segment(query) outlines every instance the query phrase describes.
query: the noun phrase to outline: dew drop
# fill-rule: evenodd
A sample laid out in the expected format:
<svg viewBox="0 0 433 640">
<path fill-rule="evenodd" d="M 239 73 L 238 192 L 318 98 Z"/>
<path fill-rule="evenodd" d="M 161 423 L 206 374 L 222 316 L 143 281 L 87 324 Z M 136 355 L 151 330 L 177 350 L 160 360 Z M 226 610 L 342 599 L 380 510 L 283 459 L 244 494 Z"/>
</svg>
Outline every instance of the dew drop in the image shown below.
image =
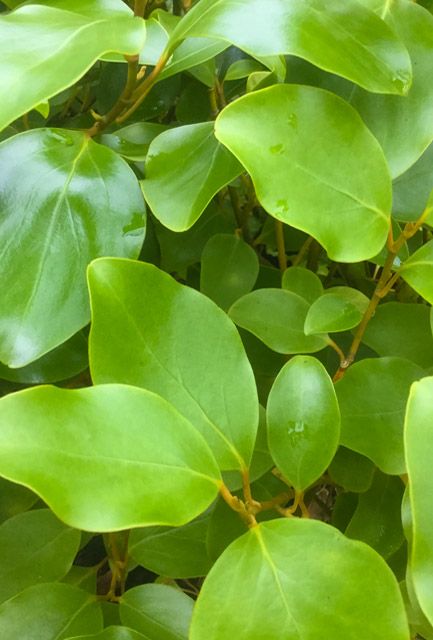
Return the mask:
<svg viewBox="0 0 433 640">
<path fill-rule="evenodd" d="M 297 440 L 303 437 L 307 426 L 305 422 L 301 420 L 294 421 L 289 421 L 287 425 L 287 434 L 291 440 Z"/>
</svg>

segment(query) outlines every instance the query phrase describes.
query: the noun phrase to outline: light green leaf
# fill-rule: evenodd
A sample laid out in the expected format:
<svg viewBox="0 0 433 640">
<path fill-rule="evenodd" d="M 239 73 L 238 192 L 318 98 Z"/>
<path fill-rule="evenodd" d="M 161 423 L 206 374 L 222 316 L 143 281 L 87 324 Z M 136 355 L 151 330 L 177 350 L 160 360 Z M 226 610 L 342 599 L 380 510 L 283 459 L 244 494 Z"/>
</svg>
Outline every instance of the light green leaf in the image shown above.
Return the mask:
<svg viewBox="0 0 433 640">
<path fill-rule="evenodd" d="M 433 140 L 433 84 L 431 80 L 431 71 L 433 63 L 433 16 L 416 3 L 406 0 L 393 0 L 387 3 L 389 10 L 385 15 L 385 20 L 408 49 L 413 64 L 413 83 L 406 97 L 372 95 L 354 87 L 351 101 L 382 146 L 389 165 L 392 177 L 395 178 L 405 172 L 418 159 Z"/>
<path fill-rule="evenodd" d="M 301 267 L 294 266 L 285 270 L 282 277 L 282 288 L 297 294 L 305 299 L 310 305 L 323 294 L 323 286 L 319 277 L 311 270 Z"/>
<path fill-rule="evenodd" d="M 0 363 L 0 378 L 14 382 L 18 382 L 24 384 L 32 384 L 57 382 L 71 378 L 83 371 L 88 367 L 88 347 L 87 340 L 81 331 L 65 342 L 35 361 L 24 367 L 16 369 L 9 368 Z"/>
<path fill-rule="evenodd" d="M 89 322 L 90 313 L 85 275 L 87 264 L 94 258 L 102 255 L 137 256 L 143 243 L 145 220 L 145 207 L 136 178 L 127 164 L 109 149 L 95 143 L 82 132 L 57 129 L 38 129 L 15 136 L 0 144 L 0 192 L 2 263 L 3 279 L 14 285 L 1 287 L 0 300 L 2 315 L 0 329 L 0 360 L 12 368 L 23 367 L 59 345 Z"/>
<path fill-rule="evenodd" d="M 419 294 L 433 306 L 433 240 L 431 240 L 419 249 L 400 267 L 399 272 L 404 280 Z"/>
<path fill-rule="evenodd" d="M 200 290 L 226 311 L 238 298 L 252 290 L 257 279 L 259 271 L 259 262 L 256 252 L 238 236 L 225 234 L 215 234 L 207 243 L 202 253 L 200 283 Z"/>
<path fill-rule="evenodd" d="M 361 493 L 368 490 L 372 483 L 375 470 L 374 466 L 370 459 L 360 454 L 345 447 L 340 446 L 335 456 L 328 469 L 328 473 L 333 480 L 347 491 Z"/>
<path fill-rule="evenodd" d="M 186 523 L 207 508 L 216 496 L 220 479 L 216 464 L 207 445 L 191 424 L 162 398 L 148 391 L 122 385 L 106 385 L 71 391 L 47 386 L 30 389 L 4 397 L 0 402 L 0 475 L 33 489 L 50 507 L 57 516 L 71 526 L 88 531 L 112 531 L 141 526 L 161 524 L 176 526 Z"/>
<path fill-rule="evenodd" d="M 304 332 L 304 323 L 310 306 L 305 299 L 290 291 L 279 289 L 268 288 L 254 291 L 237 300 L 229 311 L 229 315 L 237 325 L 251 332 L 276 352 L 288 354 L 295 353 L 311 353 L 322 350 L 327 344 L 327 337 L 317 336 L 306 336 Z"/>
<path fill-rule="evenodd" d="M 373 13 L 352 0 L 346 0 L 343 4 L 331 4 L 325 0 L 269 0 L 265 3 L 260 0 L 202 0 L 180 22 L 171 36 L 169 45 L 172 50 L 186 37 L 207 37 L 223 39 L 252 55 L 274 55 L 291 54 L 305 59 L 322 68 L 352 80 L 372 92 L 405 94 L 411 82 L 411 63 L 406 49 L 387 25 Z"/>
<path fill-rule="evenodd" d="M 138 162 L 146 159 L 149 147 L 152 140 L 168 128 L 164 125 L 147 122 L 137 122 L 108 134 L 102 134 L 99 141 L 129 160 Z"/>
<path fill-rule="evenodd" d="M 355 262 L 372 257 L 382 249 L 388 233 L 391 207 L 391 181 L 383 153 L 377 142 L 354 109 L 337 96 L 319 88 L 297 85 L 278 85 L 249 94 L 232 103 L 221 112 L 216 121 L 216 137 L 240 160 L 252 177 L 259 201 L 270 214 L 288 224 L 313 235 L 325 248 L 334 261 Z M 356 243 L 353 239 L 356 232 Z"/>
<path fill-rule="evenodd" d="M 421 608 L 431 624 L 433 624 L 433 540 L 432 536 L 433 520 L 432 498 L 433 492 L 433 479 L 431 471 L 431 463 L 433 452 L 432 425 L 433 421 L 432 401 L 433 391 L 433 378 L 429 377 L 418 382 L 412 386 L 407 407 L 405 423 L 405 450 L 408 476 L 409 480 L 409 492 L 412 515 L 412 538 L 410 563 L 414 589 Z"/>
<path fill-rule="evenodd" d="M 224 312 L 202 294 L 179 284 L 167 274 L 148 264 L 124 260 L 104 259 L 93 262 L 89 270 L 89 279 L 93 320 L 90 338 L 90 355 L 92 376 L 95 383 L 114 381 L 141 386 L 160 394 L 175 406 L 206 438 L 221 468 L 226 470 L 243 468 L 249 464 L 253 452 L 258 420 L 258 401 L 253 374 L 237 331 Z"/>
<path fill-rule="evenodd" d="M 3 523 L 0 527 L 0 603 L 8 599 L 34 584 L 60 580 L 69 570 L 78 551 L 81 535 L 79 531 L 68 528 L 62 523 L 47 509 L 39 509 L 20 514 Z"/>
<path fill-rule="evenodd" d="M 122 54 L 135 55 L 143 47 L 145 39 L 145 22 L 140 18 L 135 18 L 122 1 L 102 0 L 77 4 L 75 0 L 64 0 L 45 6 L 32 4 L 23 6 L 12 13 L 0 16 L 0 93 L 9 98 L 2 101 L 0 107 L 0 130 L 20 116 L 73 84 L 105 53 L 114 51 Z"/>
<path fill-rule="evenodd" d="M 66 640 L 149 640 L 149 638 L 134 630 L 121 626 L 109 626 L 99 633 L 90 635 L 80 636 L 76 636 L 73 638 L 69 638 Z"/>
<path fill-rule="evenodd" d="M 211 565 L 206 546 L 206 538 L 210 516 L 211 515 L 207 513 L 181 527 L 172 528 L 164 527 L 149 527 L 142 529 L 137 529 L 131 532 L 129 542 L 129 554 L 136 562 L 154 573 L 177 579 L 200 577 L 207 574 Z"/>
<path fill-rule="evenodd" d="M 369 304 L 369 299 L 359 290 L 348 287 L 343 286 L 327 289 L 321 297 L 314 301 L 309 310 L 305 321 L 304 330 L 307 335 L 322 333 L 344 331 L 355 327 L 360 323 L 365 312 Z"/>
<path fill-rule="evenodd" d="M 405 473 L 406 469 L 404 458 L 403 435 L 404 412 L 411 384 L 425 375 L 423 370 L 412 362 L 398 358 L 366 359 L 352 365 L 341 380 L 336 383 L 336 391 L 341 413 L 341 444 L 368 457 L 385 473 L 397 475 Z"/>
<path fill-rule="evenodd" d="M 402 600 L 395 577 L 380 556 L 365 544 L 349 540 L 335 529 L 319 521 L 292 518 L 269 521 L 256 526 L 229 546 L 210 571 L 198 598 L 193 617 L 190 640 L 226 640 L 231 637 L 240 640 L 306 640 L 352 638 L 356 640 L 409 640 L 409 632 Z"/>
<path fill-rule="evenodd" d="M 390 302 L 379 306 L 369 323 L 363 337 L 363 342 L 373 349 L 379 356 L 395 356 L 407 359 L 417 364 L 421 367 L 427 368 L 433 365 L 433 338 L 430 323 L 430 309 L 425 304 Z"/>
<path fill-rule="evenodd" d="M 129 590 L 123 595 L 120 604 L 120 616 L 123 623 L 144 634 L 150 640 L 188 640 L 188 633 L 193 609 L 194 601 L 180 590 L 166 585 L 158 584 L 147 584 Z"/>
<path fill-rule="evenodd" d="M 345 532 L 349 538 L 356 539 L 364 542 L 374 549 L 386 559 L 399 549 L 404 541 L 404 536 L 401 515 L 401 511 L 404 486 L 400 478 L 385 475 L 377 471 L 372 484 L 368 491 L 360 495 L 357 508 Z"/>
<path fill-rule="evenodd" d="M 323 365 L 315 358 L 308 356 L 296 356 L 285 365 L 277 377 L 270 393 L 267 408 L 268 440 L 270 452 L 277 466 L 296 490 L 303 491 L 321 476 L 333 458 L 338 446 L 340 433 L 340 414 L 332 381 Z"/>
<path fill-rule="evenodd" d="M 263 65 L 257 61 L 250 58 L 243 58 L 232 63 L 225 73 L 224 80 L 225 82 L 229 81 L 238 80 L 248 77 L 251 73 L 259 71 L 263 71 Z"/>
<path fill-rule="evenodd" d="M 158 136 L 150 145 L 145 168 L 145 179 L 141 183 L 144 195 L 155 216 L 167 227 L 175 231 L 184 231 L 192 226 L 200 216 L 215 194 L 242 173 L 242 167 L 238 162 L 215 138 L 213 131 L 213 123 L 201 123 L 171 129 Z"/>
<path fill-rule="evenodd" d="M 86 633 L 96 633 L 100 631 L 103 623 L 101 610 L 95 596 L 91 596 L 84 591 L 70 585 L 60 583 L 39 584 L 28 588 L 13 598 L 0 605 L 0 625 L 3 636 L 9 640 L 61 640 Z"/>
<path fill-rule="evenodd" d="M 48 100 L 42 102 L 34 108 L 45 119 L 47 119 L 49 115 L 50 111 L 50 105 Z"/>
</svg>

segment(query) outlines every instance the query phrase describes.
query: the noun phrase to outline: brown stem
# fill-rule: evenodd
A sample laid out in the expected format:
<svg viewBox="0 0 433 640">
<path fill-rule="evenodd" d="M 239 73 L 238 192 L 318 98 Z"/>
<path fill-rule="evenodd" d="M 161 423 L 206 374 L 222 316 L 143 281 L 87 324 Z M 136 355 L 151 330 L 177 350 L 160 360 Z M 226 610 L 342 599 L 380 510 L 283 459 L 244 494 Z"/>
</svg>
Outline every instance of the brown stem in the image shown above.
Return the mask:
<svg viewBox="0 0 433 640">
<path fill-rule="evenodd" d="M 283 222 L 279 220 L 275 220 L 275 232 L 277 244 L 278 254 L 278 261 L 281 272 L 284 272 L 287 268 L 287 258 L 285 245 L 284 230 Z"/>
<path fill-rule="evenodd" d="M 144 18 L 145 13 L 148 2 L 148 0 L 135 0 L 134 7 L 134 15 L 138 17 Z"/>
</svg>

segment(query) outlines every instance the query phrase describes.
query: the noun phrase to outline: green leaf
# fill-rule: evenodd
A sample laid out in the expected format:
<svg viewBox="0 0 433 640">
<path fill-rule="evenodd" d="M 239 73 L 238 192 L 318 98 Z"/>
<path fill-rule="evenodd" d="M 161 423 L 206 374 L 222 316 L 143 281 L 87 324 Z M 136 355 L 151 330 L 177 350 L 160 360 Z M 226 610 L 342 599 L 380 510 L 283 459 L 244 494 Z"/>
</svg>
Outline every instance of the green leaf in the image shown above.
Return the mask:
<svg viewBox="0 0 433 640">
<path fill-rule="evenodd" d="M 392 177 L 395 178 L 405 172 L 418 159 L 433 140 L 433 88 L 431 80 L 431 71 L 433 63 L 433 16 L 420 6 L 407 0 L 395 0 L 386 3 L 385 19 L 407 48 L 411 57 L 413 69 L 413 82 L 409 92 L 405 97 L 373 95 L 355 88 L 351 98 L 351 103 L 360 113 L 367 125 L 381 144 L 388 162 Z"/>
<path fill-rule="evenodd" d="M 370 459 L 360 454 L 345 447 L 340 446 L 328 469 L 328 473 L 333 480 L 347 491 L 359 493 L 367 491 L 371 486 L 375 470 L 374 466 Z"/>
<path fill-rule="evenodd" d="M 303 491 L 321 476 L 333 458 L 338 446 L 340 433 L 340 414 L 332 380 L 321 363 L 317 359 L 310 356 L 298 356 L 291 359 L 282 369 L 276 379 L 270 393 L 267 408 L 268 440 L 270 452 L 277 466 L 296 490 Z"/>
<path fill-rule="evenodd" d="M 96 597 L 70 585 L 59 583 L 50 583 L 31 586 L 16 596 L 0 605 L 0 622 L 2 634 L 9 640 L 63 640 L 70 637 L 87 633 L 98 633 L 102 628 L 102 616 L 100 606 L 96 601 Z"/>
<path fill-rule="evenodd" d="M 206 575 L 211 565 L 206 546 L 206 539 L 210 516 L 207 512 L 182 527 L 173 528 L 163 527 L 150 527 L 135 530 L 131 532 L 128 546 L 130 556 L 139 564 L 158 575 L 162 575 L 176 579 L 199 577 Z"/>
<path fill-rule="evenodd" d="M 193 609 L 194 601 L 178 589 L 163 584 L 147 584 L 129 590 L 123 595 L 120 604 L 120 616 L 123 623 L 144 634 L 150 640 L 188 640 L 188 633 Z"/>
<path fill-rule="evenodd" d="M 18 369 L 12 369 L 0 363 L 0 378 L 14 382 L 18 382 L 24 384 L 32 384 L 56 382 L 74 377 L 88 367 L 88 347 L 87 340 L 81 331 L 71 338 L 37 360 L 26 366 Z"/>
<path fill-rule="evenodd" d="M 47 386 L 30 389 L 4 397 L 0 402 L 0 475 L 33 489 L 65 523 L 80 529 L 99 532 L 119 530 L 140 526 L 162 524 L 176 526 L 186 523 L 204 510 L 215 498 L 220 480 L 216 464 L 207 445 L 191 424 L 161 397 L 147 391 L 121 385 L 106 385 L 71 391 Z"/>
<path fill-rule="evenodd" d="M 99 633 L 90 635 L 80 636 L 76 636 L 73 638 L 69 638 L 66 640 L 149 640 L 149 638 L 134 630 L 121 626 L 109 626 Z"/>
<path fill-rule="evenodd" d="M 30 491 L 25 487 L 8 481 L 0 477 L 0 523 L 5 521 L 14 516 L 29 509 L 37 502 L 38 498 L 34 493 Z"/>
<path fill-rule="evenodd" d="M 154 214 L 162 224 L 175 231 L 184 231 L 190 228 L 200 216 L 215 194 L 239 175 L 242 171 L 241 165 L 216 139 L 213 132 L 213 123 L 201 123 L 171 129 L 158 136 L 150 145 L 145 168 L 145 179 L 141 183 L 145 198 Z"/>
<path fill-rule="evenodd" d="M 369 323 L 363 337 L 363 342 L 373 349 L 379 356 L 394 356 L 404 358 L 413 362 L 421 367 L 427 368 L 433 365 L 433 338 L 430 323 L 430 310 L 425 304 L 390 302 L 379 306 Z"/>
<path fill-rule="evenodd" d="M 39 509 L 20 514 L 3 523 L 0 527 L 0 603 L 8 599 L 26 588 L 35 584 L 59 580 L 64 577 L 71 567 L 79 547 L 81 536 L 79 531 L 68 528 L 62 523 L 47 509 Z"/>
<path fill-rule="evenodd" d="M 400 266 L 399 272 L 404 280 L 419 294 L 433 306 L 433 240 L 431 240 L 410 256 L 411 257 Z"/>
<path fill-rule="evenodd" d="M 0 302 L 2 312 L 0 360 L 12 368 L 23 367 L 59 345 L 88 323 L 90 314 L 85 275 L 87 264 L 94 258 L 105 254 L 133 257 L 138 256 L 144 235 L 145 207 L 136 178 L 126 163 L 110 150 L 93 142 L 82 132 L 57 129 L 38 129 L 15 136 L 0 144 L 0 206 L 2 217 L 0 236 L 3 249 L 2 268 L 4 280 L 14 284 L 1 289 Z"/>
<path fill-rule="evenodd" d="M 232 63 L 226 72 L 224 78 L 224 82 L 239 80 L 247 77 L 254 72 L 263 71 L 263 66 L 258 62 L 250 58 L 243 58 Z"/>
<path fill-rule="evenodd" d="M 396 475 L 405 474 L 406 468 L 404 459 L 403 434 L 404 412 L 411 384 L 425 375 L 423 370 L 412 362 L 398 358 L 376 358 L 363 360 L 351 366 L 343 378 L 335 385 L 341 413 L 341 444 L 368 457 L 385 473 Z"/>
<path fill-rule="evenodd" d="M 360 322 L 369 304 L 369 299 L 361 292 L 353 288 L 341 286 L 342 287 L 333 287 L 325 291 L 323 295 L 312 304 L 309 310 L 305 321 L 304 330 L 307 335 L 322 333 L 344 331 L 356 327 Z"/>
<path fill-rule="evenodd" d="M 293 266 L 285 270 L 282 277 L 282 288 L 297 294 L 305 299 L 310 305 L 323 294 L 323 286 L 321 280 L 314 272 L 302 267 Z"/>
<path fill-rule="evenodd" d="M 208 530 L 207 541 L 207 547 L 209 556 L 213 562 L 220 556 L 229 544 L 245 533 L 245 525 L 240 518 L 238 514 L 231 509 L 223 499 L 219 497 L 212 512 Z"/>
<path fill-rule="evenodd" d="M 376 472 L 372 485 L 367 492 L 360 494 L 358 505 L 345 533 L 350 538 L 359 540 L 364 542 L 374 549 L 386 559 L 399 549 L 404 541 L 404 536 L 401 515 L 401 510 L 404 486 L 400 478 L 386 475 Z"/>
<path fill-rule="evenodd" d="M 229 315 L 237 325 L 251 332 L 275 352 L 288 354 L 295 353 L 311 353 L 322 350 L 327 344 L 327 337 L 317 336 L 306 336 L 304 332 L 304 324 L 308 311 L 309 305 L 306 300 L 295 293 L 282 289 L 269 288 L 256 290 L 240 298 L 229 310 Z"/>
<path fill-rule="evenodd" d="M 430 145 L 419 159 L 419 160 L 393 182 L 393 217 L 397 220 L 405 222 L 416 222 L 423 212 L 433 189 L 433 144 Z M 427 222 L 431 223 L 428 218 Z"/>
<path fill-rule="evenodd" d="M 301 2 L 290 0 L 269 0 L 265 3 L 260 0 L 202 0 L 181 21 L 171 35 L 169 46 L 172 50 L 186 37 L 207 37 L 223 39 L 254 56 L 278 55 L 291 54 L 305 59 L 322 68 L 352 80 L 369 90 L 384 93 L 405 94 L 411 82 L 411 63 L 406 49 L 387 25 L 374 14 L 352 0 L 346 0 L 343 6 L 331 4 L 325 0 L 305 0 Z"/>
<path fill-rule="evenodd" d="M 90 3 L 63 0 L 48 6 L 26 5 L 9 14 L 0 16 L 0 93 L 9 98 L 2 101 L 0 107 L 0 130 L 20 116 L 73 84 L 105 53 L 114 51 L 123 54 L 133 55 L 139 52 L 145 42 L 145 22 L 140 18 L 135 18 L 123 2 L 110 0 L 94 0 Z"/>
<path fill-rule="evenodd" d="M 216 137 L 240 160 L 252 177 L 259 201 L 271 215 L 296 228 L 313 235 L 325 248 L 333 261 L 355 262 L 372 257 L 382 249 L 388 233 L 391 207 L 391 181 L 383 153 L 377 142 L 354 109 L 337 96 L 319 88 L 297 85 L 278 85 L 249 94 L 232 103 L 221 112 L 216 121 Z"/>
<path fill-rule="evenodd" d="M 256 252 L 238 236 L 225 234 L 215 234 L 207 243 L 202 253 L 200 283 L 200 290 L 226 311 L 238 299 L 252 290 L 257 279 L 259 271 L 259 262 Z"/>
<path fill-rule="evenodd" d="M 405 425 L 405 450 L 408 476 L 409 480 L 409 492 L 412 515 L 412 538 L 410 563 L 414 588 L 421 608 L 431 624 L 433 624 L 433 540 L 431 535 L 433 524 L 432 495 L 433 489 L 431 467 L 431 462 L 433 449 L 432 430 L 433 413 L 432 408 L 433 378 L 429 377 L 418 382 L 412 386 L 407 407 Z"/>
<path fill-rule="evenodd" d="M 202 294 L 179 284 L 167 274 L 148 264 L 124 260 L 103 259 L 93 262 L 89 270 L 89 280 L 93 320 L 90 338 L 90 354 L 92 377 L 96 384 L 113 381 L 141 386 L 160 394 L 175 406 L 202 434 L 208 442 L 221 468 L 226 470 L 244 468 L 249 464 L 254 446 L 258 420 L 258 401 L 253 374 L 237 331 L 224 312 Z"/>
<path fill-rule="evenodd" d="M 240 640 L 289 640 L 327 638 L 345 638 L 377 640 L 409 640 L 409 632 L 401 596 L 394 576 L 383 560 L 367 545 L 349 540 L 333 528 L 319 521 L 292 518 L 275 520 L 259 524 L 232 544 L 217 561 L 206 579 L 196 604 L 189 640 L 226 640 L 231 637 Z"/>
<path fill-rule="evenodd" d="M 99 141 L 127 159 L 138 162 L 146 159 L 149 147 L 153 139 L 165 131 L 167 126 L 151 122 L 137 122 L 108 134 L 102 134 Z"/>
</svg>

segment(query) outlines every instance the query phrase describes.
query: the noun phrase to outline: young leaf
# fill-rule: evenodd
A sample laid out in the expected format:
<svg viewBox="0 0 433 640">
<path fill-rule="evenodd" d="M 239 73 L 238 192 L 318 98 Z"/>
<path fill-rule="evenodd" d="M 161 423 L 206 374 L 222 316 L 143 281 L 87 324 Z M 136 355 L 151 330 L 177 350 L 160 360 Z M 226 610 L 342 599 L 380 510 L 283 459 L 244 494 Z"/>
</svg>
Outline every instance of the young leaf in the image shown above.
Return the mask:
<svg viewBox="0 0 433 640">
<path fill-rule="evenodd" d="M 357 326 L 360 322 L 369 304 L 369 299 L 361 292 L 350 287 L 333 287 L 325 291 L 323 295 L 312 304 L 309 310 L 305 321 L 304 330 L 307 335 L 331 332 L 338 332 L 347 330 Z"/>
<path fill-rule="evenodd" d="M 411 569 L 414 588 L 422 610 L 429 621 L 433 626 L 433 541 L 431 533 L 433 526 L 433 512 L 431 506 L 433 487 L 433 479 L 431 471 L 431 464 L 433 448 L 432 431 L 433 412 L 432 408 L 433 378 L 429 377 L 418 382 L 412 386 L 406 411 L 405 430 L 405 451 L 410 490 L 409 491 L 412 519 Z"/>
<path fill-rule="evenodd" d="M 275 520 L 259 524 L 229 546 L 216 563 L 206 579 L 196 604 L 191 627 L 190 640 L 226 640 L 231 637 L 240 640 L 299 640 L 350 638 L 376 640 L 409 640 L 409 632 L 402 600 L 396 579 L 381 557 L 365 544 L 349 540 L 333 528 L 319 521 L 292 518 Z"/>
<path fill-rule="evenodd" d="M 79 531 L 68 528 L 62 523 L 47 509 L 39 509 L 20 514 L 3 523 L 0 527 L 0 602 L 5 601 L 30 586 L 35 584 L 59 580 L 64 577 L 71 567 L 79 547 L 81 536 Z"/>
<path fill-rule="evenodd" d="M 176 579 L 199 577 L 206 575 L 211 565 L 206 546 L 206 539 L 209 522 L 210 514 L 207 513 L 181 527 L 149 527 L 133 530 L 130 535 L 129 542 L 129 554 L 137 563 L 158 575 L 162 575 Z"/>
<path fill-rule="evenodd" d="M 420 248 L 400 267 L 399 272 L 404 280 L 418 293 L 433 306 L 433 240 L 431 240 Z"/>
<path fill-rule="evenodd" d="M 305 299 L 310 305 L 323 294 L 323 286 L 319 277 L 311 270 L 305 268 L 294 266 L 296 267 L 290 267 L 284 271 L 282 278 L 282 288 L 297 294 Z"/>
<path fill-rule="evenodd" d="M 73 586 L 60 583 L 50 583 L 31 586 L 13 598 L 0 605 L 0 623 L 3 637 L 12 640 L 64 640 L 71 637 L 101 631 L 103 624 L 101 609 L 95 597 Z M 43 611 L 43 620 L 40 618 Z"/>
<path fill-rule="evenodd" d="M 412 362 L 398 358 L 376 358 L 363 360 L 351 366 L 343 378 L 335 385 L 341 413 L 341 444 L 368 457 L 385 473 L 399 475 L 406 472 L 403 444 L 403 434 L 404 412 L 411 384 L 425 375 L 423 370 Z"/>
<path fill-rule="evenodd" d="M 251 332 L 261 340 L 270 348 L 279 353 L 287 354 L 296 353 L 310 353 L 319 351 L 328 345 L 326 338 L 321 336 L 306 336 L 304 332 L 304 324 L 309 306 L 305 299 L 290 291 L 269 288 L 254 291 L 240 298 L 229 310 L 229 315 L 237 325 Z"/>
<path fill-rule="evenodd" d="M 390 302 L 379 306 L 369 323 L 363 337 L 363 342 L 370 347 L 380 356 L 394 356 L 404 358 L 413 362 L 421 367 L 427 368 L 433 365 L 433 338 L 429 319 L 430 310 L 425 304 Z"/>
<path fill-rule="evenodd" d="M 330 3 L 325 0 L 269 0 L 265 3 L 260 0 L 202 0 L 180 22 L 171 35 L 169 46 L 172 51 L 185 37 L 199 36 L 223 39 L 254 56 L 291 54 L 305 59 L 322 68 L 352 80 L 372 92 L 406 94 L 411 82 L 411 65 L 407 51 L 390 28 L 373 13 L 353 0 L 346 0 L 343 5 Z"/>
<path fill-rule="evenodd" d="M 377 142 L 353 108 L 335 95 L 317 88 L 297 85 L 278 85 L 249 94 L 232 103 L 221 112 L 216 121 L 216 137 L 240 160 L 252 177 L 259 201 L 270 214 L 288 224 L 313 235 L 325 248 L 332 259 L 345 262 L 354 262 L 370 258 L 381 251 L 388 235 L 391 206 L 391 181 L 383 153 Z"/>
<path fill-rule="evenodd" d="M 141 386 L 160 394 L 175 406 L 202 434 L 208 442 L 221 468 L 226 470 L 243 468 L 249 464 L 254 447 L 258 420 L 258 400 L 253 374 L 237 331 L 224 312 L 206 297 L 190 288 L 182 286 L 169 276 L 152 265 L 125 260 L 102 259 L 92 263 L 89 269 L 89 281 L 93 319 L 90 340 L 90 356 L 92 376 L 96 384 L 113 381 Z"/>
<path fill-rule="evenodd" d="M 64 0 L 47 6 L 26 4 L 10 14 L 0 16 L 0 93 L 9 98 L 0 102 L 0 130 L 19 117 L 76 82 L 104 53 L 113 52 L 130 55 L 138 54 L 145 41 L 145 23 L 142 19 L 133 17 L 132 13 L 121 0 L 95 0 L 91 3 L 78 3 L 74 0 Z"/>
<path fill-rule="evenodd" d="M 2 311 L 0 361 L 14 368 L 25 366 L 59 345 L 89 322 L 90 314 L 85 272 L 88 262 L 102 254 L 137 257 L 143 241 L 145 222 L 145 206 L 136 178 L 127 164 L 109 149 L 95 143 L 82 132 L 57 129 L 37 129 L 11 138 L 0 144 L 0 198 L 2 213 L 0 236 L 3 249 L 2 266 L 3 277 L 8 286 L 1 287 L 0 300 Z"/>
<path fill-rule="evenodd" d="M 120 616 L 123 623 L 142 633 L 150 640 L 188 640 L 188 632 L 190 625 L 194 601 L 180 590 L 163 584 L 147 584 L 129 590 L 123 595 L 120 605 Z"/>
<path fill-rule="evenodd" d="M 175 231 L 184 231 L 190 228 L 200 216 L 215 194 L 242 173 L 242 167 L 229 151 L 216 140 L 213 130 L 213 123 L 201 123 L 171 129 L 158 136 L 150 145 L 145 168 L 145 179 L 141 183 L 144 195 L 154 214 L 163 225 Z"/>
<path fill-rule="evenodd" d="M 344 533 L 350 538 L 359 540 L 364 542 L 374 549 L 386 559 L 399 549 L 405 540 L 402 526 L 401 511 L 404 486 L 400 478 L 391 476 L 376 472 L 372 485 L 367 492 L 360 494 L 357 507 Z"/>
<path fill-rule="evenodd" d="M 256 252 L 240 238 L 234 235 L 222 234 L 215 234 L 207 243 L 202 253 L 200 283 L 200 291 L 212 299 L 222 308 L 226 310 L 240 297 L 250 292 L 256 282 L 259 271 L 259 262 Z"/>
<path fill-rule="evenodd" d="M 340 431 L 340 414 L 332 380 L 321 363 L 315 358 L 308 356 L 296 356 L 285 365 L 277 377 L 270 393 L 267 408 L 268 438 L 269 450 L 277 466 L 295 489 L 303 491 L 322 475 L 333 458 L 338 446 Z"/>
<path fill-rule="evenodd" d="M 144 390 L 122 385 L 106 385 L 71 391 L 47 386 L 30 389 L 4 397 L 0 402 L 0 475 L 33 489 L 50 507 L 57 516 L 71 526 L 88 531 L 112 531 L 141 526 L 161 524 L 176 526 L 186 523 L 207 508 L 216 496 L 220 477 L 213 457 L 205 442 L 192 425 L 161 397 Z"/>
</svg>

